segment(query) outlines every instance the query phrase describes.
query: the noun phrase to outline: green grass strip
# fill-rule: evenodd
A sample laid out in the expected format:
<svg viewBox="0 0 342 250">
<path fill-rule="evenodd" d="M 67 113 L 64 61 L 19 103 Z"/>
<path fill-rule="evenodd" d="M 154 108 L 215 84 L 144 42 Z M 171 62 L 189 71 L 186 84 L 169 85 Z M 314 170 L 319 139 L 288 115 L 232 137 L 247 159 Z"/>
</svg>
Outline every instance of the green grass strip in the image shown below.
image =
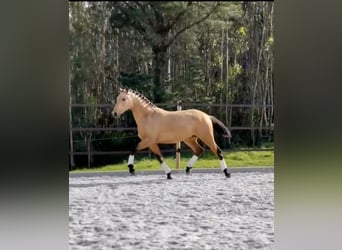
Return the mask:
<svg viewBox="0 0 342 250">
<path fill-rule="evenodd" d="M 274 166 L 274 151 L 240 151 L 238 152 L 224 152 L 224 157 L 229 168 L 234 167 L 245 167 L 270 166 Z M 93 168 L 82 168 L 71 171 L 72 173 L 89 172 L 127 171 L 127 160 L 120 164 L 116 164 Z M 213 154 L 209 152 L 205 152 L 196 162 L 193 167 L 196 168 L 219 168 L 219 161 Z M 135 163 L 135 168 L 137 171 L 144 170 L 160 170 L 161 167 L 158 161 L 153 157 L 151 159 L 147 158 L 136 158 Z M 184 169 L 186 166 L 186 164 L 191 157 L 191 155 L 187 154 L 181 154 L 181 162 L 180 169 Z M 171 169 L 175 169 L 175 157 L 166 157 L 165 160 Z"/>
</svg>

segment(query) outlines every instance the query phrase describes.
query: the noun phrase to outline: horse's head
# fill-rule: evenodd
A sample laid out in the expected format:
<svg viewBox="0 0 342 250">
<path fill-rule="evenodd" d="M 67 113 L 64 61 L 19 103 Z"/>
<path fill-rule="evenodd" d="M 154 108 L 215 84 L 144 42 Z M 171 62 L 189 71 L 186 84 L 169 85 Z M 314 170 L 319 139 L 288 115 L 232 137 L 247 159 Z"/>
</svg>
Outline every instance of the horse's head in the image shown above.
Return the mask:
<svg viewBox="0 0 342 250">
<path fill-rule="evenodd" d="M 114 117 L 120 116 L 120 115 L 133 107 L 133 102 L 131 96 L 128 91 L 127 89 L 121 89 L 120 87 L 120 93 L 118 96 L 114 107 L 112 113 Z"/>
</svg>

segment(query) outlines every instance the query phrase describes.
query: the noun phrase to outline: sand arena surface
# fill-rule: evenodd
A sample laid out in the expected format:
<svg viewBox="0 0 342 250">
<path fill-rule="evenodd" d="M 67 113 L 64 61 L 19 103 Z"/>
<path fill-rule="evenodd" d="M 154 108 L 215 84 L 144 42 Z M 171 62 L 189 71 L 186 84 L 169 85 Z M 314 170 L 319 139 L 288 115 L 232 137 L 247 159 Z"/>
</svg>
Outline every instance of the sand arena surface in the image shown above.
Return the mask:
<svg viewBox="0 0 342 250">
<path fill-rule="evenodd" d="M 175 174 L 173 180 L 167 180 L 165 175 L 112 176 L 69 177 L 69 249 L 191 249 L 274 249 L 274 173 L 248 172 L 245 173 L 233 173 L 231 179 L 226 179 L 222 173 L 198 173 L 187 176 L 183 174 Z"/>
</svg>

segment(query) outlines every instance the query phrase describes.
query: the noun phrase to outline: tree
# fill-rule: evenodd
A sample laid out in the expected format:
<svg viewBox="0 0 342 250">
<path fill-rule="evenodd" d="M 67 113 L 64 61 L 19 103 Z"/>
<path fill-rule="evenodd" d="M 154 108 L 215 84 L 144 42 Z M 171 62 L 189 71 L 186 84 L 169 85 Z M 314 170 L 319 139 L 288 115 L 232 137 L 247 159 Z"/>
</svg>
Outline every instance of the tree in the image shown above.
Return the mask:
<svg viewBox="0 0 342 250">
<path fill-rule="evenodd" d="M 165 78 L 164 73 L 167 60 L 167 50 L 182 33 L 205 20 L 217 10 L 221 2 L 212 3 L 188 2 L 145 2 L 135 1 L 133 2 L 114 2 L 110 20 L 113 28 L 121 28 L 125 26 L 129 26 L 139 32 L 144 41 L 152 50 L 153 55 L 154 81 L 154 88 L 153 92 L 155 102 L 162 102 L 164 97 L 165 91 L 163 84 Z M 196 13 L 200 16 L 182 25 L 185 17 L 191 16 L 190 13 Z M 209 11 L 202 12 L 202 7 L 211 5 Z"/>
<path fill-rule="evenodd" d="M 269 73 L 272 69 L 273 59 L 273 2 L 246 2 L 244 5 L 246 24 L 248 32 L 248 49 L 245 55 L 247 57 L 248 61 L 245 72 L 249 80 L 249 90 L 250 94 L 249 96 L 252 107 L 250 117 L 250 126 L 254 127 L 255 123 L 259 121 L 259 125 L 258 138 L 256 138 L 255 131 L 254 129 L 251 130 L 252 144 L 255 145 L 257 139 L 260 141 L 262 135 L 262 131 L 261 127 L 263 122 L 263 117 L 266 117 L 266 122 L 268 125 L 266 110 L 264 107 L 261 111 L 255 107 L 256 103 L 265 104 L 266 95 L 273 95 L 273 78 L 269 77 Z M 257 112 L 257 116 L 255 116 L 255 112 Z"/>
</svg>

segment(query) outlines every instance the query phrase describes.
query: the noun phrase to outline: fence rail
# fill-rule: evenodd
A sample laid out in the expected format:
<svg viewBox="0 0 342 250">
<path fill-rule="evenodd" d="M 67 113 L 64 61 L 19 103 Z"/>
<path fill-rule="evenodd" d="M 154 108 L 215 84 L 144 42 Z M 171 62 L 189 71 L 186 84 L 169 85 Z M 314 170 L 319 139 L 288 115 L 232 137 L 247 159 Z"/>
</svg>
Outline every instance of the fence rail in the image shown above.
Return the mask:
<svg viewBox="0 0 342 250">
<path fill-rule="evenodd" d="M 126 127 L 108 128 L 80 128 L 74 127 L 76 128 L 71 128 L 71 131 L 75 132 L 94 131 L 114 131 L 118 132 L 125 131 L 135 131 L 138 129 L 135 127 Z M 260 130 L 258 129 L 265 130 L 273 130 L 273 127 L 240 127 L 236 126 L 238 127 L 229 127 L 230 130 Z"/>
<path fill-rule="evenodd" d="M 88 167 L 90 167 L 91 159 L 92 155 L 116 155 L 129 154 L 131 151 L 92 151 L 92 143 L 99 140 L 108 140 L 108 138 L 100 139 L 91 139 L 91 132 L 112 131 L 112 132 L 133 131 L 137 131 L 137 127 L 70 127 L 71 133 L 78 132 L 88 132 L 89 134 L 86 139 L 87 145 L 87 151 L 78 152 L 73 151 L 69 152 L 71 157 L 78 155 L 88 156 Z M 274 105 L 270 104 L 254 104 L 256 105 L 248 104 L 214 104 L 192 103 L 182 103 L 182 107 L 186 108 L 190 107 L 193 108 L 213 108 L 211 107 L 220 108 L 274 108 Z M 257 126 L 253 127 L 249 126 L 234 126 L 228 128 L 232 131 L 243 130 L 266 130 L 273 131 L 275 126 L 261 127 Z M 70 104 L 70 108 L 113 108 L 113 104 Z M 230 151 L 269 151 L 274 149 L 270 148 L 263 148 L 263 149 L 252 147 L 254 148 L 236 149 L 230 149 Z M 157 103 L 154 105 L 161 107 L 177 107 L 176 103 Z M 174 149 L 164 149 L 160 151 L 163 153 L 167 153 L 176 152 L 176 148 Z M 143 151 L 139 151 L 139 153 L 147 153 L 151 155 L 151 150 L 145 150 Z M 187 148 L 180 150 L 183 152 L 190 152 L 191 150 Z"/>
<path fill-rule="evenodd" d="M 128 154 L 132 152 L 130 151 L 90 151 L 91 155 L 115 155 Z M 228 151 L 272 151 L 275 149 L 271 148 L 240 148 L 238 149 L 232 149 Z M 70 152 L 70 155 L 87 155 L 90 153 L 83 151 L 79 152 Z M 176 150 L 166 149 L 162 150 L 160 150 L 161 152 L 166 153 L 171 153 L 176 152 Z M 192 152 L 189 148 L 183 149 L 185 148 L 181 149 L 181 152 Z M 139 151 L 139 153 L 149 153 L 150 155 L 151 151 L 149 150 L 142 150 L 144 151 Z"/>
<path fill-rule="evenodd" d="M 201 107 L 233 107 L 248 108 L 252 108 L 253 106 L 253 104 L 213 104 L 193 103 L 182 103 L 182 106 Z M 71 104 L 71 107 L 88 107 L 107 108 L 113 108 L 114 104 Z M 156 106 L 160 106 L 164 107 L 165 106 L 169 106 L 176 107 L 177 105 L 178 104 L 160 103 L 155 103 Z M 254 107 L 274 107 L 274 105 L 270 104 L 255 104 Z"/>
</svg>

